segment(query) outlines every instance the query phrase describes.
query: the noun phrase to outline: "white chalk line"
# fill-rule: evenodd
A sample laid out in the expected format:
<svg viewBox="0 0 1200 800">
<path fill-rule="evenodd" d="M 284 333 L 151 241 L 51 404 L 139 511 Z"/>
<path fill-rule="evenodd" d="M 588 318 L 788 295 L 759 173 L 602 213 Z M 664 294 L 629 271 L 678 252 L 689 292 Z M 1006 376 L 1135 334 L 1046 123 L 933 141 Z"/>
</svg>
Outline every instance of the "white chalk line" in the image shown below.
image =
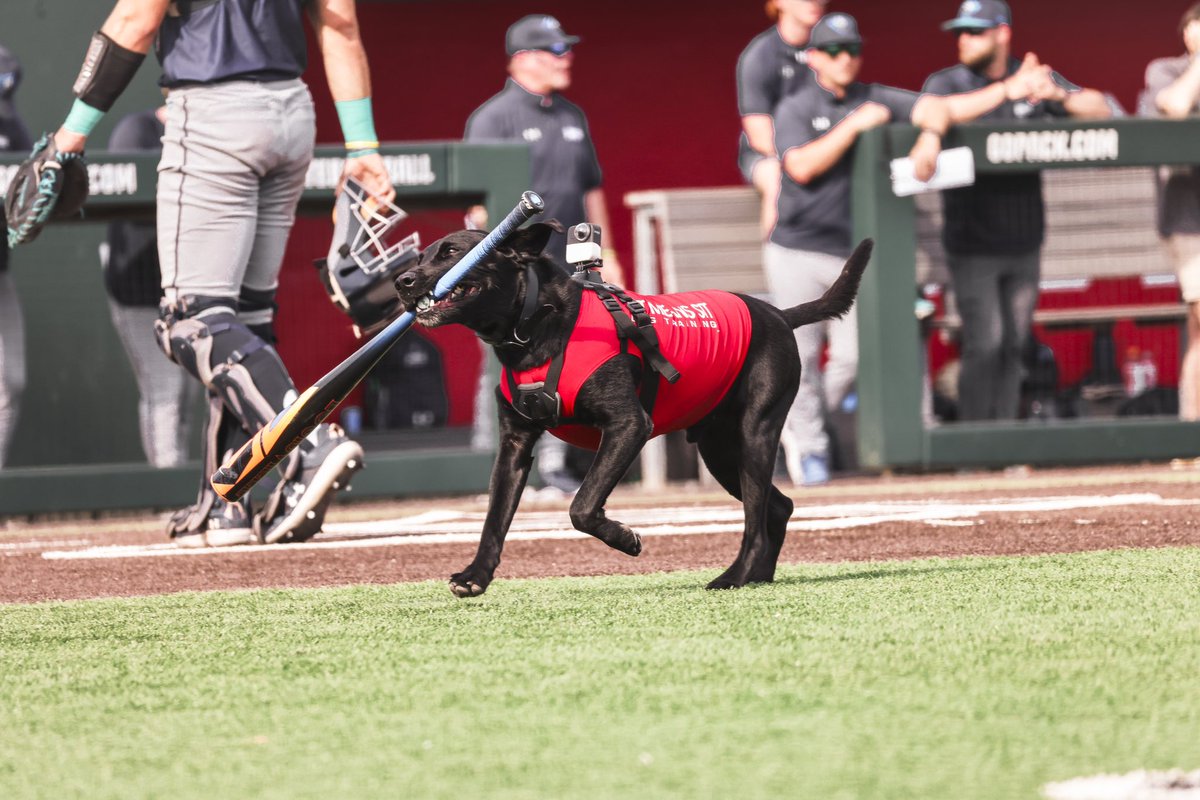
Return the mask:
<svg viewBox="0 0 1200 800">
<path fill-rule="evenodd" d="M 178 548 L 171 544 L 103 546 L 45 551 L 41 557 L 52 560 L 100 559 L 294 552 L 298 550 L 326 550 L 411 545 L 477 543 L 485 514 L 478 512 L 436 510 L 398 519 L 358 522 L 330 523 L 317 540 L 289 545 L 247 545 L 216 548 Z M 990 513 L 1028 513 L 1124 506 L 1200 505 L 1200 501 L 1167 500 L 1152 492 L 1111 496 L 1075 496 L 985 500 L 979 502 L 899 501 L 797 507 L 788 526 L 789 533 L 843 530 L 897 522 L 963 527 L 978 523 L 979 516 Z M 692 535 L 735 533 L 743 529 L 741 508 L 685 507 L 629 510 L 614 515 L 634 528 L 643 536 Z M 566 510 L 519 513 L 506 539 L 512 541 L 583 539 L 589 536 L 564 525 Z"/>
</svg>

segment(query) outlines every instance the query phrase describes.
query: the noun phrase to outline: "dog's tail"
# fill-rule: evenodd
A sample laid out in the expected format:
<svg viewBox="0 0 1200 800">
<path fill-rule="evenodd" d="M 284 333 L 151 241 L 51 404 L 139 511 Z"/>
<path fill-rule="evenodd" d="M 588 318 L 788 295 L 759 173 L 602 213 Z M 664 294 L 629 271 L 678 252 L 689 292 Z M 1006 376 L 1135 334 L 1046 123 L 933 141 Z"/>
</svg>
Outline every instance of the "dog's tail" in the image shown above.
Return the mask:
<svg viewBox="0 0 1200 800">
<path fill-rule="evenodd" d="M 794 329 L 804 325 L 844 316 L 851 309 L 859 287 L 862 275 L 869 262 L 874 245 L 873 239 L 867 238 L 861 242 L 846 262 L 840 275 L 825 293 L 819 299 L 781 310 L 788 324 Z"/>
</svg>

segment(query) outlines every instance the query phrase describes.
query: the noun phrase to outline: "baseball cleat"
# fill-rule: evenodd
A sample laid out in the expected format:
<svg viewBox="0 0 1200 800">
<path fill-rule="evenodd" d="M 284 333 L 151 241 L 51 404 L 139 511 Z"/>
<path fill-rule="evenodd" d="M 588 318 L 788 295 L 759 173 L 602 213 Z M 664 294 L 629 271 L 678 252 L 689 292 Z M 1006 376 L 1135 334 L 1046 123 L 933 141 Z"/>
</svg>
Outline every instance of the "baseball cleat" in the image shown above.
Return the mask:
<svg viewBox="0 0 1200 800">
<path fill-rule="evenodd" d="M 298 475 L 282 482 L 269 499 L 262 512 L 256 519 L 263 543 L 297 542 L 309 539 L 321 530 L 326 512 L 337 491 L 344 488 L 348 490 L 352 475 L 363 467 L 363 451 L 361 445 L 347 437 L 341 427 L 331 424 L 321 424 L 299 448 L 300 468 Z"/>
</svg>

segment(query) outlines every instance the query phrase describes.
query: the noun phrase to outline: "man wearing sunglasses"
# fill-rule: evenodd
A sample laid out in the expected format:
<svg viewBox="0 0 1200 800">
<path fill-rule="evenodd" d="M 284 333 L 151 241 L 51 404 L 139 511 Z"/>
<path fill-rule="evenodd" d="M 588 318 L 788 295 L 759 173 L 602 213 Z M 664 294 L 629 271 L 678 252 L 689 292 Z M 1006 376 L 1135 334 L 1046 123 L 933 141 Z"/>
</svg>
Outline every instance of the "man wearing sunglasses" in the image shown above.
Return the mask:
<svg viewBox="0 0 1200 800">
<path fill-rule="evenodd" d="M 774 144 L 774 135 L 771 114 L 782 99 L 793 94 L 812 81 L 812 72 L 807 67 L 807 48 L 811 30 L 825 12 L 829 0 L 769 0 L 766 5 L 767 14 L 776 24 L 755 37 L 740 55 L 736 72 L 739 110 L 743 130 L 739 140 L 738 165 L 744 180 L 758 191 L 762 198 L 761 222 L 764 239 L 775 223 L 775 207 L 779 181 L 780 167 Z"/>
<path fill-rule="evenodd" d="M 505 38 L 509 77 L 503 90 L 476 109 L 467 122 L 464 139 L 470 142 L 523 141 L 530 145 L 531 188 L 541 194 L 547 206 L 542 219 L 556 219 L 568 229 L 582 221 L 599 225 L 604 232 L 603 271 L 605 280 L 620 285 L 624 283 L 623 271 L 611 243 L 611 232 L 600 168 L 584 111 L 561 95 L 571 84 L 571 69 L 579 37 L 566 34 L 556 17 L 543 14 L 525 16 L 509 27 Z M 553 437 L 541 437 L 537 453 L 538 471 L 543 483 L 568 495 L 578 489 L 581 480 L 567 467 L 568 445 Z M 489 411 L 493 385 L 486 375 L 482 375 L 476 397 L 473 446 L 491 449 L 493 416 Z M 565 268 L 566 237 L 560 233 L 552 237 L 544 252 Z M 479 205 L 468 212 L 468 221 L 481 229 L 487 225 L 486 211 Z M 484 347 L 484 359 L 491 349 Z"/>
<path fill-rule="evenodd" d="M 961 420 L 1015 419 L 1018 415 L 1021 377 L 1021 355 L 1029 337 L 1039 289 L 1041 250 L 1044 237 L 1044 214 L 1040 172 L 1005 175 L 979 175 L 973 186 L 943 192 L 944 226 L 942 235 L 959 315 L 962 319 L 958 413 Z M 1016 73 L 1022 64 L 1011 55 L 1012 15 L 1004 0 L 964 0 L 956 17 L 941 26 L 956 35 L 959 64 L 930 75 L 923 90 L 945 96 L 976 91 Z M 1051 71 L 1025 96 L 1009 99 L 982 118 L 989 121 L 1037 120 L 1055 117 L 1108 118 L 1112 112 L 1102 92 L 1077 86 Z"/>
<path fill-rule="evenodd" d="M 858 83 L 863 43 L 853 16 L 837 13 L 824 16 L 812 30 L 807 60 L 815 75 L 815 82 L 780 102 L 774 113 L 775 147 L 781 155 L 783 171 L 778 202 L 778 219 L 763 253 L 767 279 L 775 303 L 783 308 L 817 298 L 834 282 L 851 250 L 851 150 L 860 133 L 890 122 L 911 122 L 922 130 L 911 153 L 917 178 L 927 180 L 935 170 L 943 134 L 951 124 L 968 121 L 996 107 L 1008 97 L 1023 96 L 1048 70 L 1031 58 L 1008 80 L 956 98 L 940 98 L 877 84 Z M 822 325 L 804 326 L 795 332 L 802 365 L 801 386 L 788 417 L 782 440 L 789 474 L 794 483 L 819 484 L 829 480 L 828 438 L 824 430 L 824 408 L 837 408 L 855 381 L 857 366 L 857 326 L 853 312 L 847 318 Z M 828 342 L 829 356 L 823 377 L 819 357 Z"/>
</svg>

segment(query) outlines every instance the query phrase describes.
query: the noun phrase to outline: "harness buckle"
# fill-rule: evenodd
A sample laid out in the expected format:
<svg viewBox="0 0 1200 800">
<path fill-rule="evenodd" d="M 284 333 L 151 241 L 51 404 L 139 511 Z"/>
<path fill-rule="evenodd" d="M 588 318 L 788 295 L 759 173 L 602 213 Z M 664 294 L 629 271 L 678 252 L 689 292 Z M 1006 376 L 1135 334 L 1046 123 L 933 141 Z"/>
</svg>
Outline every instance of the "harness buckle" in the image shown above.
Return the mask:
<svg viewBox="0 0 1200 800">
<path fill-rule="evenodd" d="M 551 394 L 545 390 L 545 381 L 517 385 L 512 400 L 513 408 L 525 418 L 548 428 L 558 427 L 562 406 L 561 395 L 557 392 Z"/>
</svg>

